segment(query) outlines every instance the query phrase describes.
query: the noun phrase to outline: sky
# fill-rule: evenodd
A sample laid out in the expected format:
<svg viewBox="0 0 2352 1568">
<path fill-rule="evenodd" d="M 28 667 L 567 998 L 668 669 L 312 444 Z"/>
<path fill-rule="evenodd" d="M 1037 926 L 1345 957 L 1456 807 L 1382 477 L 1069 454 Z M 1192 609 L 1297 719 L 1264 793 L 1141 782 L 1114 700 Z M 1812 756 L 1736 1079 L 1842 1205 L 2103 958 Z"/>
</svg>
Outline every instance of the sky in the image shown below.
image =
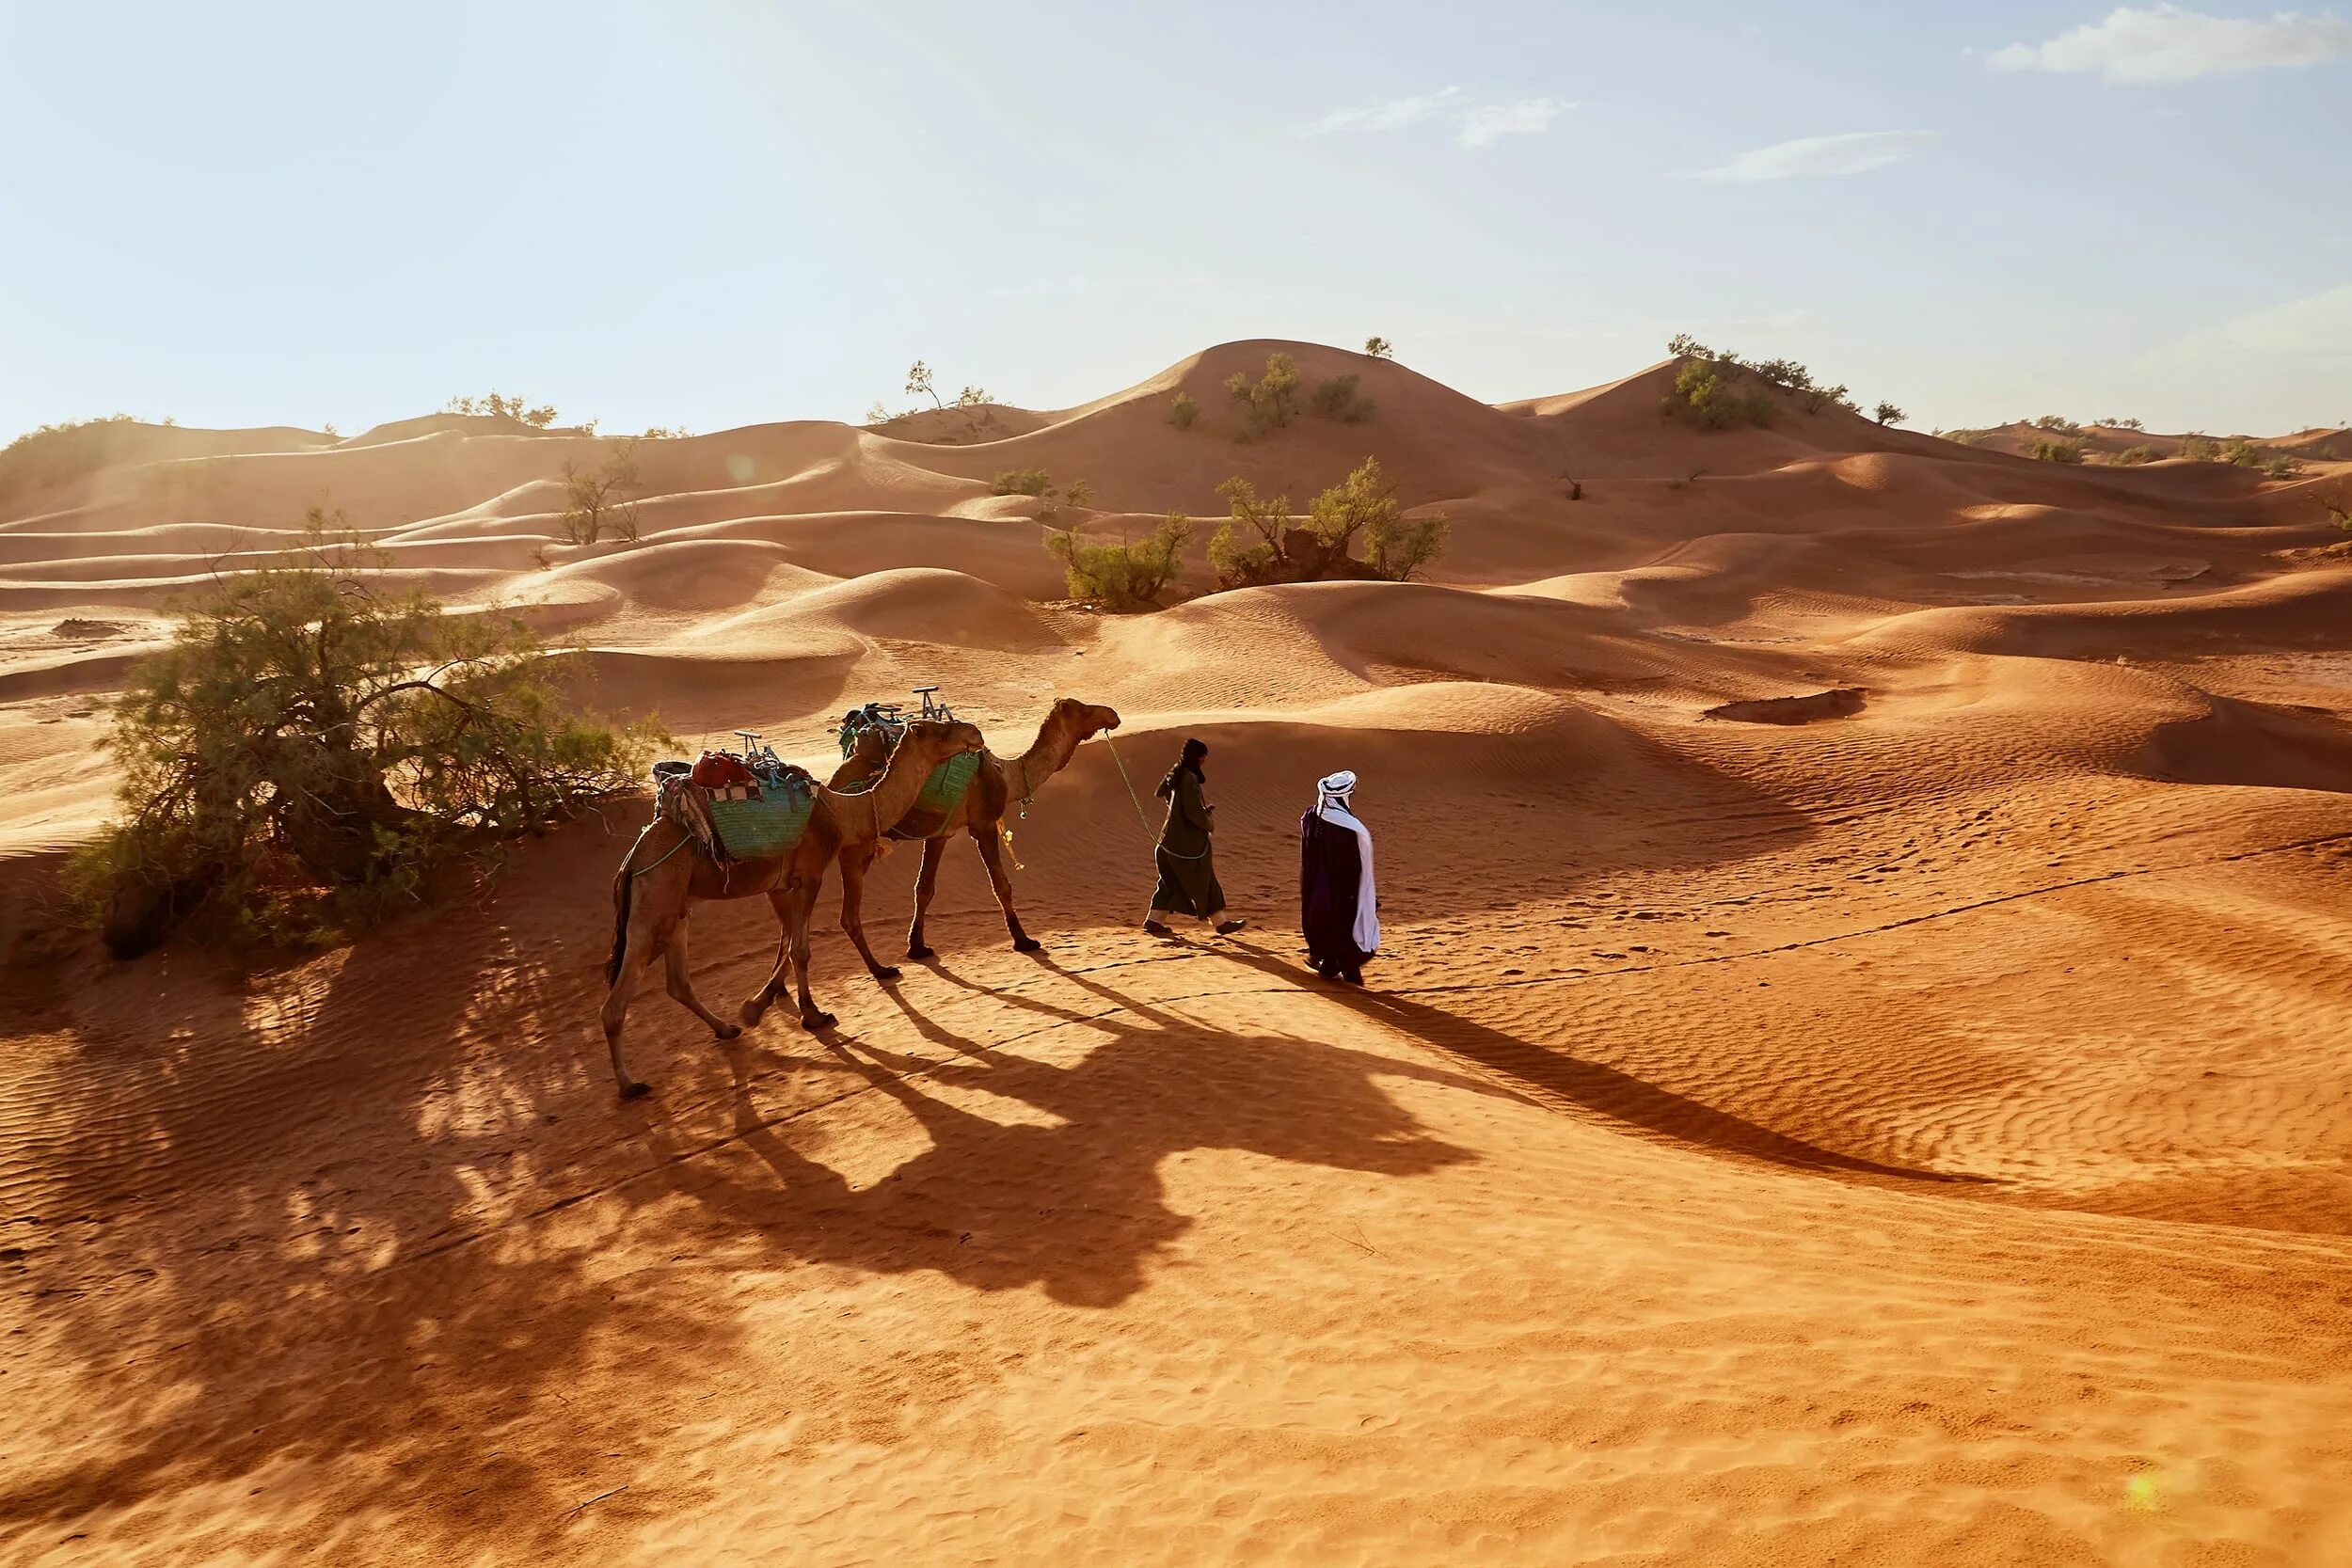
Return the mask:
<svg viewBox="0 0 2352 1568">
<path fill-rule="evenodd" d="M 2054 413 L 2225 434 L 2352 423 L 2352 214 L 2341 166 L 2352 121 L 2352 19 L 2232 6 L 1971 3 L 1345 4 L 819 4 L 815 0 L 575 0 L 560 5 L 0 4 L 0 439 L 46 421 L 120 411 L 198 426 L 335 423 L 345 434 L 497 388 L 619 430 L 860 417 L 877 400 L 903 408 L 909 361 L 1030 408 L 1090 402 L 1221 341 L 1274 336 L 1354 346 L 1376 332 L 1413 368 L 1487 401 L 1557 393 L 1633 373 L 1680 331 L 1752 357 L 1791 356 L 1927 429 Z"/>
</svg>

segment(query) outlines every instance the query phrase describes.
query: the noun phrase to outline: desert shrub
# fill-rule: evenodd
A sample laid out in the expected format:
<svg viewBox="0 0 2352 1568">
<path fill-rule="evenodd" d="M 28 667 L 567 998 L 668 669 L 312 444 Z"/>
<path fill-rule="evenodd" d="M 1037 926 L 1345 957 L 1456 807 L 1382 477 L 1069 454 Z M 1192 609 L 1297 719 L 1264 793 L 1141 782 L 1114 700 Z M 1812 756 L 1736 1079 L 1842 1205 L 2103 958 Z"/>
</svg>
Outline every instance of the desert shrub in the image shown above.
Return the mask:
<svg viewBox="0 0 2352 1568">
<path fill-rule="evenodd" d="M 1312 407 L 1317 414 L 1347 422 L 1360 422 L 1370 418 L 1375 410 L 1375 404 L 1358 393 L 1359 375 L 1352 373 L 1329 377 L 1318 384 L 1312 395 Z"/>
<path fill-rule="evenodd" d="M 1196 422 L 1199 413 L 1199 404 L 1189 393 L 1179 391 L 1170 402 L 1169 421 L 1181 429 L 1189 429 Z"/>
<path fill-rule="evenodd" d="M 2345 531 L 2352 531 L 2352 501 L 2341 497 L 2332 500 L 2322 498 L 2321 504 L 2331 525 Z"/>
<path fill-rule="evenodd" d="M 955 407 L 981 407 L 993 403 L 993 396 L 983 388 L 967 384 L 959 393 L 955 401 Z"/>
<path fill-rule="evenodd" d="M 1747 368 L 1765 380 L 1793 390 L 1808 389 L 1812 385 L 1809 370 L 1802 364 L 1784 357 L 1747 364 Z"/>
<path fill-rule="evenodd" d="M 2083 461 L 2084 450 L 2080 443 L 2041 438 L 2033 443 L 2029 454 L 2034 459 L 2067 465 L 2078 465 Z"/>
<path fill-rule="evenodd" d="M 2184 436 L 2180 454 L 2183 458 L 2193 461 L 2214 461 L 2218 457 L 2220 451 L 2219 445 L 2201 432 L 2189 432 Z"/>
<path fill-rule="evenodd" d="M 2220 460 L 2231 465 L 2250 467 L 2259 467 L 2266 455 L 2263 450 L 2245 436 L 2233 437 L 2220 451 Z"/>
<path fill-rule="evenodd" d="M 453 397 L 446 405 L 447 411 L 464 415 L 508 419 L 543 430 L 552 424 L 559 414 L 552 405 L 528 406 L 525 399 L 505 397 L 495 390 L 479 399 L 469 397 Z"/>
<path fill-rule="evenodd" d="M 601 724 L 567 709 L 553 682 L 562 670 L 523 620 L 498 610 L 452 615 L 422 591 L 386 580 L 381 558 L 314 509 L 301 546 L 258 569 L 217 579 L 182 606 L 170 646 L 131 666 L 108 742 L 123 771 L 117 819 L 73 861 L 69 882 L 119 956 L 151 947 L 176 919 L 197 913 L 209 935 L 313 942 L 346 933 L 426 895 L 441 872 L 518 833 L 537 831 L 583 801 L 628 785 L 659 730 Z"/>
<path fill-rule="evenodd" d="M 1902 420 L 1907 417 L 1904 411 L 1890 401 L 1882 400 L 1877 405 L 1874 411 L 1874 417 L 1877 422 L 1883 425 L 1888 425 Z"/>
<path fill-rule="evenodd" d="M 1191 535 L 1192 522 L 1185 515 L 1170 513 L 1143 542 L 1122 538 L 1117 543 L 1084 539 L 1073 531 L 1049 531 L 1044 541 L 1047 551 L 1064 563 L 1068 591 L 1073 598 L 1100 601 L 1116 610 L 1128 610 L 1152 607 L 1180 570 L 1183 547 Z"/>
<path fill-rule="evenodd" d="M 1033 497 L 1043 497 L 1052 487 L 1050 473 L 1042 468 L 1001 470 L 992 482 L 992 494 L 1001 496 L 1019 494 Z"/>
<path fill-rule="evenodd" d="M 2054 415 L 2044 415 L 2037 418 L 2031 421 L 2033 428 L 2071 435 L 2080 434 L 2080 426 L 2061 416 Z"/>
<path fill-rule="evenodd" d="M 681 439 L 691 437 L 691 432 L 683 427 L 652 426 L 644 431 L 641 438 L 651 439 Z"/>
<path fill-rule="evenodd" d="M 1298 413 L 1298 377 L 1295 360 L 1287 354 L 1277 352 L 1268 356 L 1263 376 L 1253 384 L 1246 372 L 1236 372 L 1225 383 L 1228 393 L 1242 407 L 1243 417 L 1235 439 L 1252 441 L 1269 430 L 1286 427 Z"/>
<path fill-rule="evenodd" d="M 1661 412 L 1681 418 L 1698 428 L 1719 430 L 1746 425 L 1766 426 L 1772 423 L 1778 410 L 1771 395 L 1759 388 L 1738 389 L 1727 363 L 1693 360 L 1683 365 L 1677 374 L 1673 391 L 1661 400 Z"/>
<path fill-rule="evenodd" d="M 1848 387 L 1842 383 L 1832 386 L 1813 386 L 1804 388 L 1804 409 L 1808 414 L 1817 414 L 1831 406 L 1842 407 L 1851 411 L 1858 411 L 1858 404 L 1851 396 Z"/>
<path fill-rule="evenodd" d="M 878 399 L 866 412 L 865 422 L 870 426 L 886 425 L 898 417 Z"/>
<path fill-rule="evenodd" d="M 2111 417 L 2097 421 L 2102 427 L 2137 431 L 2144 429 L 2143 421 L 2136 418 Z"/>
<path fill-rule="evenodd" d="M 945 407 L 935 389 L 932 372 L 924 361 L 918 359 L 910 366 L 903 390 L 910 395 L 927 395 L 932 397 L 935 407 Z"/>
<path fill-rule="evenodd" d="M 635 543 L 639 535 L 639 518 L 635 505 L 621 498 L 640 483 L 634 458 L 635 438 L 625 438 L 610 443 L 604 460 L 594 472 L 583 472 L 568 458 L 563 467 L 566 505 L 560 520 L 566 542 L 578 546 L 595 546 L 609 537 Z"/>
<path fill-rule="evenodd" d="M 2274 480 L 2284 480 L 2297 477 L 2302 471 L 2302 465 L 2291 456 L 2284 454 L 2271 454 L 2262 465 L 2262 470 L 2265 477 Z"/>
<path fill-rule="evenodd" d="M 1217 486 L 1216 494 L 1229 503 L 1229 515 L 1207 544 L 1207 555 L 1220 589 L 1280 581 L 1289 563 L 1284 546 L 1291 514 L 1287 496 L 1262 501 L 1249 481 L 1234 476 Z"/>
<path fill-rule="evenodd" d="M 1095 493 L 1090 482 L 1082 478 L 1072 482 L 1061 491 L 1060 499 L 1065 503 L 1074 507 L 1087 508 L 1091 506 L 1095 498 Z"/>
<path fill-rule="evenodd" d="M 2152 449 L 2144 444 L 2124 449 L 2114 455 L 2112 462 L 2120 466 L 2137 466 L 2150 462 L 2153 455 Z"/>
<path fill-rule="evenodd" d="M 1936 433 L 1946 439 L 1961 446 L 1974 446 L 1982 440 L 1990 432 L 1980 429 L 1959 429 Z"/>
<path fill-rule="evenodd" d="M 1368 356 L 1386 359 L 1393 357 L 1393 347 L 1390 341 L 1377 335 L 1367 338 L 1363 350 Z"/>
</svg>

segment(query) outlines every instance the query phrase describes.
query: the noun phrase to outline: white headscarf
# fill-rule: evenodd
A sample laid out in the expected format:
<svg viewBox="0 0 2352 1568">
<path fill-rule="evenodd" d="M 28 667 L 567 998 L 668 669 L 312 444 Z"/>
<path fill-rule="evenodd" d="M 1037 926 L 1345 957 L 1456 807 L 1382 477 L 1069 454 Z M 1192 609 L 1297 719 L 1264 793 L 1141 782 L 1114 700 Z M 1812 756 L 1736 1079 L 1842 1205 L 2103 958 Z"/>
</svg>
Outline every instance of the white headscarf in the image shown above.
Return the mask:
<svg viewBox="0 0 2352 1568">
<path fill-rule="evenodd" d="M 1358 781 L 1355 772 L 1343 770 L 1318 781 L 1319 797 L 1315 814 L 1328 823 L 1353 831 L 1359 841 L 1361 869 L 1352 937 L 1355 946 L 1367 953 L 1377 951 L 1381 940 L 1370 830 L 1350 812 L 1349 800 Z"/>
</svg>

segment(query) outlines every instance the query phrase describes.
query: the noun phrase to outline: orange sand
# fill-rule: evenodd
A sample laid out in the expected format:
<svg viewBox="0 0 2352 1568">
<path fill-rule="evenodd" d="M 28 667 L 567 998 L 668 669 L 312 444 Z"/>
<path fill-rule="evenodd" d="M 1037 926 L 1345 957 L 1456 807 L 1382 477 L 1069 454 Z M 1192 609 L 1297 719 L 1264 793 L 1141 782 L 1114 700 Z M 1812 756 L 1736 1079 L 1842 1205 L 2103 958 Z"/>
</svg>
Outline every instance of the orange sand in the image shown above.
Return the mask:
<svg viewBox="0 0 2352 1568">
<path fill-rule="evenodd" d="M 818 422 L 643 443 L 644 544 L 614 552 L 548 545 L 561 466 L 598 444 L 426 420 L 339 443 L 299 432 L 186 433 L 57 490 L 0 496 L 0 883 L 8 891 L 0 1091 L 0 1560 L 11 1563 L 1365 1563 L 2333 1565 L 2352 1561 L 2352 566 L 2316 500 L 2352 488 L 2352 449 L 2306 432 L 2300 481 L 2203 464 L 2064 469 L 1827 414 L 1705 436 L 1659 419 L 1666 366 L 1591 392 L 1490 408 L 1391 364 L 1305 345 L 1232 343 L 1078 411 L 904 420 L 904 438 Z M 1016 826 L 1021 903 L 1043 958 L 1009 953 L 975 855 L 951 853 L 930 934 L 944 955 L 884 991 L 828 931 L 816 958 L 833 1038 L 771 1022 L 723 1048 L 646 982 L 630 1037 L 653 1100 L 617 1102 L 596 1024 L 615 863 L 642 800 L 529 846 L 498 894 L 250 982 L 186 947 L 123 966 L 44 931 L 56 857 L 100 816 L 100 704 L 182 583 L 296 525 L 311 504 L 340 508 L 420 581 L 466 603 L 518 598 L 595 650 L 600 701 L 660 712 L 689 741 L 753 723 L 815 762 L 841 707 L 935 680 L 1009 752 L 1062 693 L 1120 707 L 1119 753 L 1146 790 L 1186 733 L 1208 738 L 1224 882 L 1256 924 L 1240 942 L 1140 939 L 1150 857 L 1109 750 L 1093 741 Z M 987 495 L 1003 467 L 1091 480 L 1111 530 L 1215 504 L 1232 472 L 1301 501 L 1369 452 L 1455 530 L 1437 583 L 1257 589 L 1120 620 L 1062 609 L 1027 499 Z M 1295 817 L 1331 767 L 1359 770 L 1393 944 L 1360 994 L 1305 977 L 1291 929 Z M 1276 348 L 1361 377 L 1376 419 L 1231 442 L 1220 382 Z M 723 1008 L 765 976 L 773 929 L 758 904 L 698 914 L 696 984 Z M 914 856 L 893 856 L 867 895 L 878 938 L 902 919 Z M 1205 410 L 1190 433 L 1165 420 L 1180 387 Z"/>
</svg>

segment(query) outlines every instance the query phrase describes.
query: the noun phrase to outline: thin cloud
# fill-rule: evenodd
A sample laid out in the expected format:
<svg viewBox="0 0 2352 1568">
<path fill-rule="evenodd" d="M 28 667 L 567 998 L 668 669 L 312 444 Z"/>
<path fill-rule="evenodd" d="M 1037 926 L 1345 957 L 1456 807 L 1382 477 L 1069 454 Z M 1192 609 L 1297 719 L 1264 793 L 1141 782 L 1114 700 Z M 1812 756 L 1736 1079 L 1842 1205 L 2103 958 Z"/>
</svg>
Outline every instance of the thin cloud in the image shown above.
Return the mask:
<svg viewBox="0 0 2352 1568">
<path fill-rule="evenodd" d="M 2147 7 L 2121 7 L 2098 22 L 2079 26 L 2040 44 L 2014 44 L 1990 55 L 1992 70 L 2097 74 L 2110 84 L 2178 83 L 2209 74 L 2312 63 L 2352 53 L 2352 24 L 2328 14 L 2276 13 L 2266 20 L 2216 17 L 2167 3 Z"/>
<path fill-rule="evenodd" d="M 1350 131 L 1383 131 L 1404 128 L 1425 120 L 1438 113 L 1448 101 L 1459 94 L 1459 87 L 1449 87 L 1436 92 L 1397 99 L 1382 104 L 1337 109 L 1297 129 L 1300 135 L 1317 136 Z"/>
<path fill-rule="evenodd" d="M 1861 133 L 1793 140 L 1744 152 L 1721 167 L 1700 172 L 1695 178 L 1712 182 L 1753 182 L 1797 177 L 1849 175 L 1882 167 L 1902 159 L 1935 139 L 1935 132 L 1891 131 Z"/>
<path fill-rule="evenodd" d="M 1459 147 L 1471 150 L 1492 147 L 1505 136 L 1543 134 L 1559 116 L 1573 105 L 1567 102 L 1549 97 L 1541 97 L 1510 103 L 1472 107 L 1464 115 L 1458 137 Z"/>
</svg>

